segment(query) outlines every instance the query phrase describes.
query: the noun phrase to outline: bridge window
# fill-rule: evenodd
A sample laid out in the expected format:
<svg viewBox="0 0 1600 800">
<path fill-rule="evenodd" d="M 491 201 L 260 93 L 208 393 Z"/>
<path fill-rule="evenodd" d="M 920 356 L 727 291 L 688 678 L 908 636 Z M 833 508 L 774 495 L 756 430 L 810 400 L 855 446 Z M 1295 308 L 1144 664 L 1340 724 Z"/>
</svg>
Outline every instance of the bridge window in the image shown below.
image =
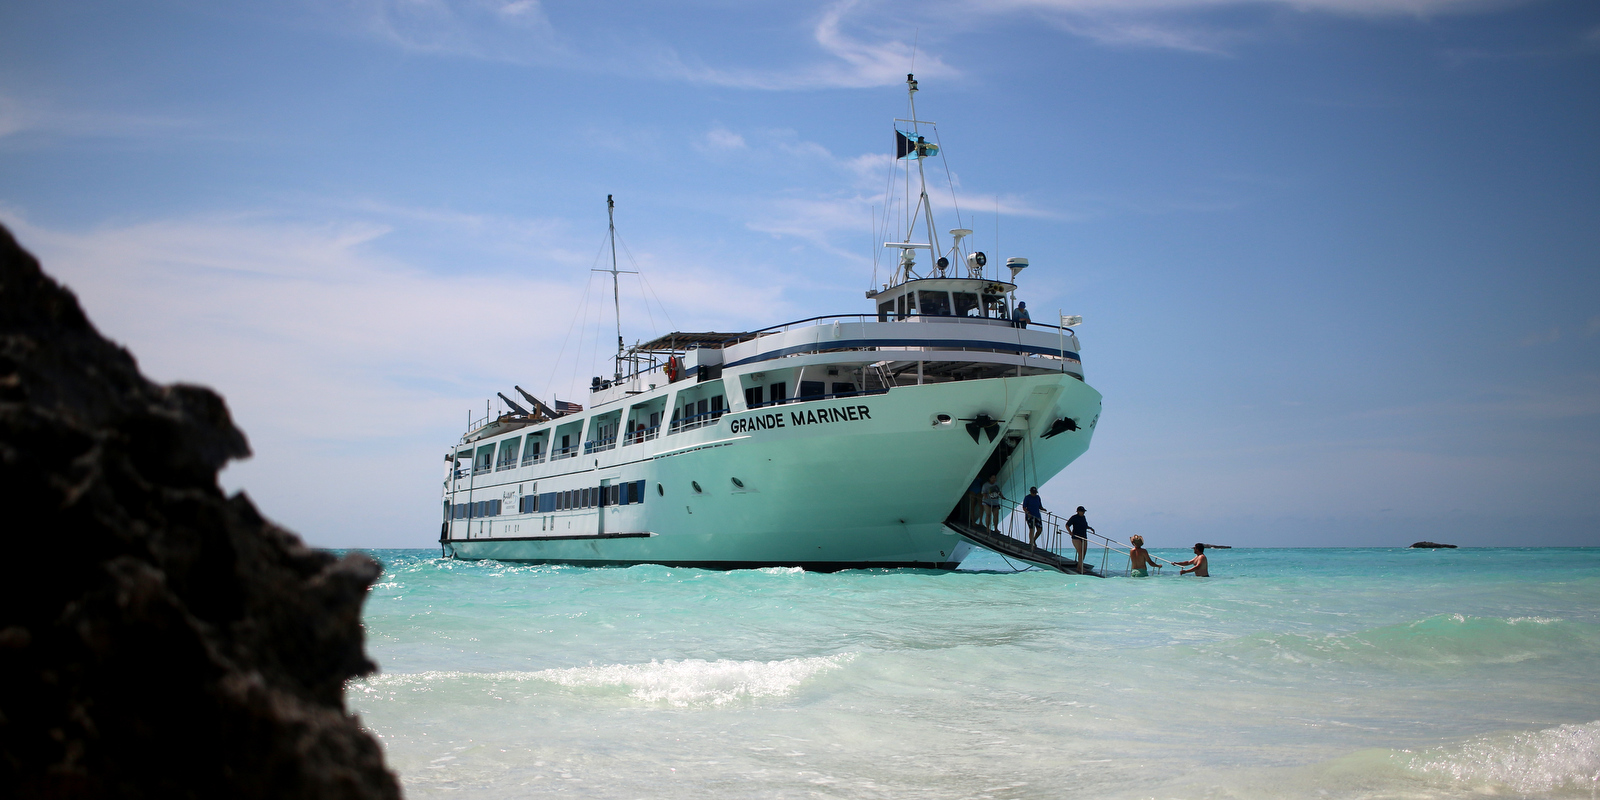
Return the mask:
<svg viewBox="0 0 1600 800">
<path fill-rule="evenodd" d="M 834 382 L 831 386 L 831 393 L 836 395 L 852 393 L 856 391 L 854 384 L 849 382 Z"/>
<path fill-rule="evenodd" d="M 744 394 L 747 407 L 752 408 L 758 408 L 762 405 L 763 387 L 757 386 L 745 390 Z"/>
<path fill-rule="evenodd" d="M 950 316 L 951 308 L 948 293 L 941 291 L 924 291 L 918 292 L 923 315 L 942 316 Z"/>
<path fill-rule="evenodd" d="M 895 303 L 891 300 L 879 304 L 879 321 L 889 321 L 895 312 Z"/>
<path fill-rule="evenodd" d="M 953 292 L 955 316 L 965 317 L 972 316 L 981 316 L 979 299 L 977 293 L 959 292 Z"/>
<path fill-rule="evenodd" d="M 786 382 L 775 382 L 770 385 L 768 391 L 769 404 L 780 404 L 784 402 L 788 399 Z"/>
<path fill-rule="evenodd" d="M 803 400 L 819 398 L 824 394 L 824 382 L 818 381 L 800 381 L 799 398 Z"/>
</svg>

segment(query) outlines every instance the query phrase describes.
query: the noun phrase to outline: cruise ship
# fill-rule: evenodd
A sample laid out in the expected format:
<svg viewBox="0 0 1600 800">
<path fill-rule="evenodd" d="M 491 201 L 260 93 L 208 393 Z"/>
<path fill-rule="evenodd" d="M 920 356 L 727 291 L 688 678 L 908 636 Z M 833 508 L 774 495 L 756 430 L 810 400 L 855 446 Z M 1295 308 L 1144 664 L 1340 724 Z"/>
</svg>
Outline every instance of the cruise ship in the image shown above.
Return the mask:
<svg viewBox="0 0 1600 800">
<path fill-rule="evenodd" d="M 1060 568 L 1077 564 L 999 534 L 973 518 L 973 482 L 996 475 L 1005 497 L 1019 501 L 1031 486 L 1042 486 L 1087 450 L 1101 412 L 1101 395 L 1085 382 L 1075 317 L 1032 323 L 1014 319 L 1017 281 L 1028 260 L 1010 257 L 1004 267 L 969 247 L 972 230 L 957 228 L 940 237 L 927 194 L 924 163 L 940 153 L 931 123 L 915 119 L 916 80 L 907 75 L 911 119 L 896 120 L 897 165 L 910 178 L 903 218 L 884 250 L 895 255 L 892 278 L 866 293 L 867 308 L 738 332 L 674 332 L 624 349 L 619 330 L 615 373 L 593 380 L 586 403 L 548 403 L 517 387 L 520 400 L 501 395 L 509 412 L 478 421 L 446 454 L 441 545 L 447 557 L 598 566 L 648 564 L 720 569 L 780 566 L 826 571 L 859 568 L 957 568 L 974 547 L 986 547 L 1032 563 Z"/>
</svg>

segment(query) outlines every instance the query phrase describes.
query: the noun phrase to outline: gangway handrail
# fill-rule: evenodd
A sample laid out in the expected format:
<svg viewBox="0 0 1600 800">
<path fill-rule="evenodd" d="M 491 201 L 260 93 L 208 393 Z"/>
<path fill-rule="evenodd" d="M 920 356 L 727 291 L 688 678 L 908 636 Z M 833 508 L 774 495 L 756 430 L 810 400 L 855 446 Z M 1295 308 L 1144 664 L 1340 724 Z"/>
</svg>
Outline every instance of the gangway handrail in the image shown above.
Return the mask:
<svg viewBox="0 0 1600 800">
<path fill-rule="evenodd" d="M 1052 552 L 1058 552 L 1064 555 L 1067 549 L 1061 543 L 1062 529 L 1066 527 L 1066 520 L 1054 513 L 1041 509 L 1041 523 L 1045 528 L 1040 537 L 1046 541 L 1044 548 Z M 1097 548 L 1102 550 L 1100 571 L 1101 575 L 1110 575 L 1107 565 L 1110 551 L 1116 551 L 1130 558 L 1130 569 L 1123 572 L 1131 572 L 1131 550 L 1125 548 L 1119 543 L 1097 532 L 1086 532 L 1085 539 L 1092 537 L 1101 541 Z M 1000 497 L 1002 507 L 1009 509 L 1007 513 L 1007 529 L 1004 533 L 1009 537 L 1021 541 L 1025 539 L 1014 535 L 1017 516 L 1026 516 L 1026 512 L 1019 502 Z"/>
</svg>

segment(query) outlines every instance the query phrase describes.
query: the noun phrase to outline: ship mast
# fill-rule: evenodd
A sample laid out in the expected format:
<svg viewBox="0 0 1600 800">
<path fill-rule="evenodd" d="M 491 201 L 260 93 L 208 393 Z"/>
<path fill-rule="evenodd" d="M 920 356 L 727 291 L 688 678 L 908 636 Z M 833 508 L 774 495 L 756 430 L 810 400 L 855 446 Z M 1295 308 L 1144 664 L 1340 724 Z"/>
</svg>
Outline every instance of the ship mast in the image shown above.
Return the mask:
<svg viewBox="0 0 1600 800">
<path fill-rule="evenodd" d="M 625 359 L 625 345 L 620 329 L 620 306 L 618 274 L 632 272 L 618 270 L 614 214 L 614 202 L 613 195 L 607 195 L 609 233 L 612 267 L 608 270 L 592 270 L 600 272 L 609 272 L 613 279 L 613 295 L 618 349 L 615 358 L 615 365 L 614 380 L 620 381 L 622 377 L 622 363 Z"/>
<path fill-rule="evenodd" d="M 900 271 L 900 280 L 910 280 L 913 276 L 911 270 L 914 265 L 914 249 L 925 249 L 929 251 L 930 260 L 937 269 L 940 252 L 926 185 L 924 159 L 938 152 L 937 145 L 926 142 L 924 137 L 920 135 L 920 126 L 924 121 L 918 120 L 915 108 L 915 93 L 919 90 L 914 74 L 908 74 L 906 80 L 911 119 L 896 121 L 911 123 L 910 137 L 897 131 L 897 135 L 902 141 L 897 158 L 910 157 L 917 162 L 919 183 L 918 208 L 912 212 L 904 240 L 900 242 L 886 242 L 884 247 L 901 250 Z M 925 243 L 912 242 L 912 237 L 918 216 L 923 217 L 929 240 Z"/>
<path fill-rule="evenodd" d="M 930 248 L 930 259 L 936 259 L 940 251 L 931 211 L 931 205 L 926 188 L 924 158 L 921 151 L 921 138 L 919 134 L 918 138 L 919 156 L 916 160 L 918 168 L 920 193 L 919 203 L 924 213 Z M 913 133 L 920 134 L 919 123 L 915 109 L 915 94 L 919 88 L 913 74 L 907 74 L 908 95 Z M 910 241 L 911 231 L 908 229 L 906 242 Z"/>
</svg>

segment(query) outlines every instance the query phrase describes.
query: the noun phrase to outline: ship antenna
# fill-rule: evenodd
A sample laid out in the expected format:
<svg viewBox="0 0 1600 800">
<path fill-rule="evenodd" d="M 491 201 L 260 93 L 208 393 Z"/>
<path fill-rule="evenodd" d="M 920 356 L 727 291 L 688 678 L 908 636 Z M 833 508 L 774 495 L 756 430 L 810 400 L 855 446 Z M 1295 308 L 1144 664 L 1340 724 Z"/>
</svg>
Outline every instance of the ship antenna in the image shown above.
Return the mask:
<svg viewBox="0 0 1600 800">
<path fill-rule="evenodd" d="M 613 195 L 607 195 L 609 233 L 612 267 L 609 271 L 613 278 L 613 294 L 618 348 L 615 360 L 615 368 L 614 379 L 620 381 L 622 377 L 622 363 L 625 351 L 624 342 L 620 329 L 620 306 L 618 276 L 619 272 L 617 262 Z"/>
</svg>

